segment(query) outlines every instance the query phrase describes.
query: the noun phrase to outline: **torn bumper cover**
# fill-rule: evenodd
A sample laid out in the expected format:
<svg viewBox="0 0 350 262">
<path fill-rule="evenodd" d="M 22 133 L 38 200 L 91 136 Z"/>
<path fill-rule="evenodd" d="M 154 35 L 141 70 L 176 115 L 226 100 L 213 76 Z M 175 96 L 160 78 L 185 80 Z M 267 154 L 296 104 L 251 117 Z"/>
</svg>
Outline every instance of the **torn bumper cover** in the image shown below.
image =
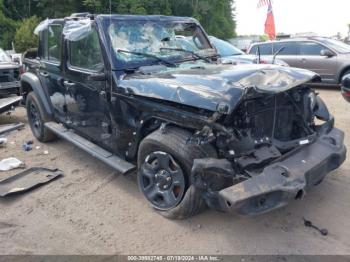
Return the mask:
<svg viewBox="0 0 350 262">
<path fill-rule="evenodd" d="M 236 212 L 245 215 L 251 215 L 263 213 L 286 205 L 293 199 L 301 197 L 306 190 L 310 187 L 318 184 L 322 181 L 326 174 L 338 168 L 344 161 L 346 157 L 346 149 L 343 143 L 344 137 L 344 133 L 334 127 L 329 133 L 322 135 L 313 143 L 302 147 L 284 157 L 279 161 L 266 166 L 261 173 L 235 185 L 228 187 L 218 191 L 206 193 L 206 200 L 209 205 L 225 212 Z M 208 170 L 222 176 L 227 178 L 230 172 L 229 161 L 225 160 L 226 164 L 219 160 L 220 166 L 214 168 L 211 166 L 200 170 L 194 166 L 192 173 L 192 177 L 199 173 L 203 174 Z"/>
</svg>

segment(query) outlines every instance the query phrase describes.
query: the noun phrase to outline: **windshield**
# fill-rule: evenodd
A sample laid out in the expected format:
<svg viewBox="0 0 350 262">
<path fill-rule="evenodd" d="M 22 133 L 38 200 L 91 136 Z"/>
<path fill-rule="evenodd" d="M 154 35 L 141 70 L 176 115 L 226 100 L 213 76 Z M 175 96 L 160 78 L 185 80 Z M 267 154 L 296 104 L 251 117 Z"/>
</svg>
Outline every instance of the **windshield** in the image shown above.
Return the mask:
<svg viewBox="0 0 350 262">
<path fill-rule="evenodd" d="M 0 62 L 11 62 L 11 58 L 1 49 L 0 50 Z"/>
<path fill-rule="evenodd" d="M 322 39 L 322 43 L 323 42 L 331 48 L 340 53 L 350 53 L 350 45 L 344 43 L 340 41 L 332 39 Z"/>
<path fill-rule="evenodd" d="M 231 44 L 227 42 L 214 37 L 210 37 L 210 40 L 213 45 L 214 45 L 218 52 L 221 57 L 233 56 L 238 55 L 243 55 L 244 53 L 240 50 Z"/>
<path fill-rule="evenodd" d="M 122 21 L 118 20 L 111 22 L 107 29 L 108 35 L 110 39 L 114 56 L 118 62 L 122 64 L 126 67 L 133 67 L 152 63 L 158 60 L 149 56 L 139 55 L 135 53 L 144 53 L 174 62 L 186 61 L 192 59 L 200 59 L 190 53 L 193 52 L 204 57 L 214 56 L 217 53 L 212 49 L 204 33 L 198 25 L 194 23 L 154 21 Z M 182 52 L 179 50 L 170 50 L 172 49 L 183 49 L 191 52 Z M 121 52 L 117 50 L 123 50 L 129 52 Z"/>
</svg>

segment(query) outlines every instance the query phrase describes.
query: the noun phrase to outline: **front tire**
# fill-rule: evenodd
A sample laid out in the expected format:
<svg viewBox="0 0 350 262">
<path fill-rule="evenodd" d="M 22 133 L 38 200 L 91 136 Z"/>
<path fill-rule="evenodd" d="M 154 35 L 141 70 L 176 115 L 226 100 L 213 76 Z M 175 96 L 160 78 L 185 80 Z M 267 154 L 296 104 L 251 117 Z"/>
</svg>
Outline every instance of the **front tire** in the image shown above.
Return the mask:
<svg viewBox="0 0 350 262">
<path fill-rule="evenodd" d="M 47 142 L 55 140 L 57 138 L 55 134 L 51 132 L 48 128 L 46 128 L 44 124 L 47 122 L 52 121 L 52 119 L 46 112 L 42 105 L 42 104 L 34 92 L 32 90 L 27 96 L 26 103 L 26 107 L 29 124 L 31 128 L 33 134 L 39 141 L 43 142 Z"/>
<path fill-rule="evenodd" d="M 140 190 L 151 205 L 158 213 L 165 217 L 172 219 L 183 219 L 197 214 L 205 208 L 205 203 L 202 197 L 202 191 L 194 187 L 190 182 L 190 176 L 194 158 L 216 157 L 216 152 L 211 145 L 197 145 L 186 143 L 191 133 L 183 129 L 172 127 L 167 127 L 164 132 L 157 130 L 150 134 L 141 142 L 138 155 L 138 182 Z"/>
</svg>

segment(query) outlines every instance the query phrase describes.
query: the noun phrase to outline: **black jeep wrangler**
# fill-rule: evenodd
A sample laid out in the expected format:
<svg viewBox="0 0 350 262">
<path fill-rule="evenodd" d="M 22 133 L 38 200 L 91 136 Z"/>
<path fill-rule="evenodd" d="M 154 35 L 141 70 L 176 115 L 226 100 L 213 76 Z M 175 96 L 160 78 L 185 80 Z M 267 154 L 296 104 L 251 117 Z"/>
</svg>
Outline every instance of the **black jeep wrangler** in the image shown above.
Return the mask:
<svg viewBox="0 0 350 262">
<path fill-rule="evenodd" d="M 44 142 L 60 137 L 68 140 L 80 148 L 124 174 L 137 170 L 138 183 L 142 193 L 155 210 L 169 218 L 183 218 L 196 214 L 206 206 L 221 211 L 235 211 L 241 214 L 258 214 L 286 205 L 290 200 L 303 197 L 308 187 L 319 184 L 327 173 L 339 167 L 345 159 L 346 149 L 343 144 L 344 133 L 334 127 L 334 119 L 319 96 L 304 83 L 320 79 L 311 71 L 272 65 L 220 65 L 220 59 L 200 24 L 194 18 L 156 16 L 106 15 L 75 14 L 64 19 L 45 20 L 36 29 L 40 39 L 38 54 L 39 58 L 21 78 L 21 92 L 25 98 L 30 126 L 35 137 Z"/>
</svg>

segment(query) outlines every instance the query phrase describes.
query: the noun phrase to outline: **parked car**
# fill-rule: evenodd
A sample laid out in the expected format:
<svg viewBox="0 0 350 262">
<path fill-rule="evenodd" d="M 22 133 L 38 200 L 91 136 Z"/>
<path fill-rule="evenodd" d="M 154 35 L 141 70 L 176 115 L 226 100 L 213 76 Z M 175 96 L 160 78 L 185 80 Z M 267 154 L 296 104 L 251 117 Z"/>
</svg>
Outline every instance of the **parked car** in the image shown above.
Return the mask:
<svg viewBox="0 0 350 262">
<path fill-rule="evenodd" d="M 344 75 L 350 74 L 350 46 L 340 41 L 334 39 L 318 37 L 310 37 L 305 38 L 285 39 L 285 40 L 253 44 L 248 51 L 249 54 L 256 54 L 259 45 L 261 55 L 270 55 L 271 56 L 279 50 L 278 58 L 281 59 L 287 63 L 292 67 L 296 67 L 310 70 L 315 72 L 320 75 L 323 83 L 328 84 L 339 85 Z"/>
<path fill-rule="evenodd" d="M 19 95 L 20 81 L 20 65 L 14 62 L 12 62 L 11 58 L 7 55 L 5 51 L 0 48 L 0 114 L 8 111 L 12 109 L 18 105 L 22 99 Z"/>
<path fill-rule="evenodd" d="M 128 174 L 136 170 L 140 190 L 152 207 L 163 216 L 175 219 L 188 217 L 201 211 L 205 206 L 222 211 L 235 211 L 242 214 L 259 214 L 285 205 L 293 199 L 300 198 L 309 187 L 319 184 L 327 174 L 341 165 L 346 157 L 346 149 L 343 143 L 343 132 L 334 127 L 334 120 L 321 98 L 311 89 L 303 84 L 317 78 L 316 74 L 307 70 L 271 65 L 227 65 L 216 62 L 218 55 L 197 20 L 185 17 L 78 14 L 70 17 L 44 21 L 36 30 L 40 38 L 37 61 L 32 60 L 28 70 L 21 78 L 21 92 L 25 98 L 29 124 L 35 137 L 42 142 L 53 140 L 58 136 L 67 140 L 124 174 Z M 182 48 L 184 36 L 196 48 L 194 52 Z"/>
<path fill-rule="evenodd" d="M 217 38 L 212 36 L 209 37 L 209 38 L 214 47 L 215 47 L 221 58 L 222 63 L 245 64 L 255 64 L 259 63 L 264 64 L 276 64 L 282 66 L 288 66 L 288 64 L 283 61 L 279 59 L 273 59 L 273 57 L 263 56 L 254 55 L 249 55 L 240 50 L 228 42 Z"/>
</svg>

